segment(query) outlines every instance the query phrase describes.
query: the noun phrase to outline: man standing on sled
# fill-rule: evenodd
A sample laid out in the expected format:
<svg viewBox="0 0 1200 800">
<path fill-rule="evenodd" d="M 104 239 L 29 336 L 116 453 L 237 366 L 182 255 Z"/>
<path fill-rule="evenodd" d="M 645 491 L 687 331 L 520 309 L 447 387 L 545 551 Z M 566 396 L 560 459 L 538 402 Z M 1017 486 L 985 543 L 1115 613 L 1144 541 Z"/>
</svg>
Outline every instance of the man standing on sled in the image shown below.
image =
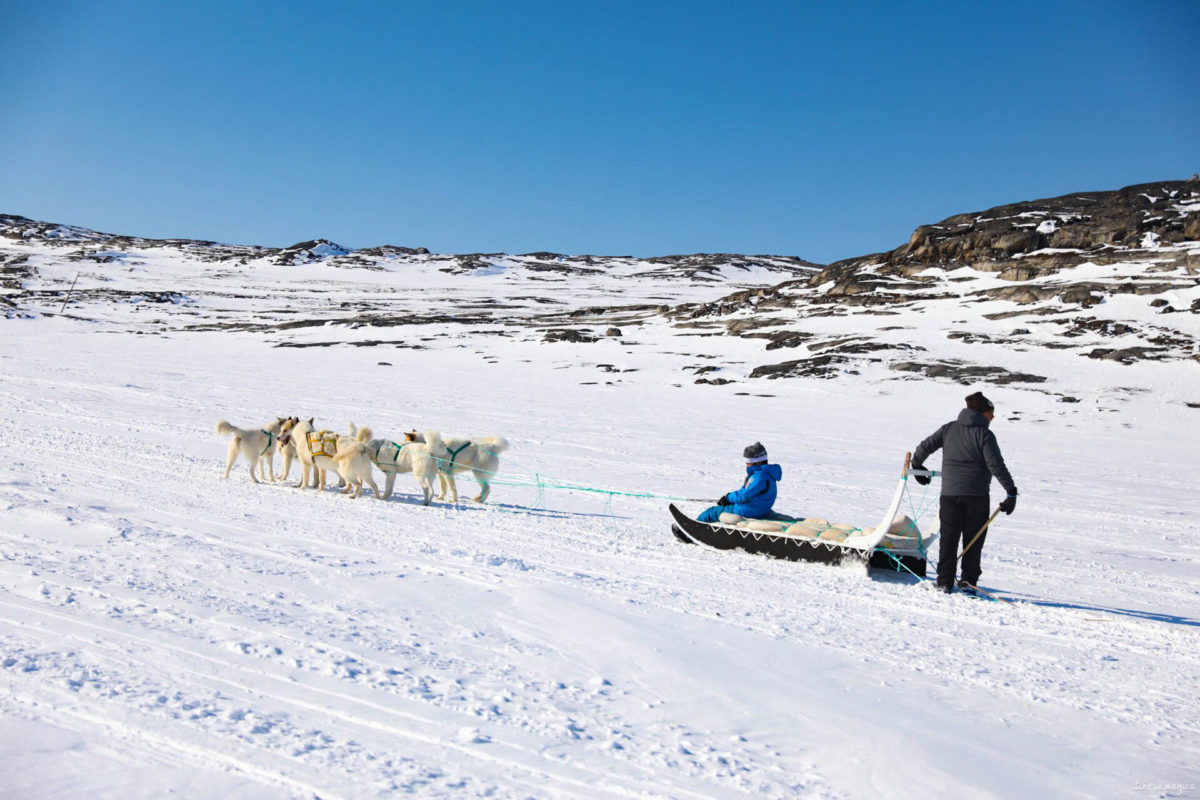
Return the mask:
<svg viewBox="0 0 1200 800">
<path fill-rule="evenodd" d="M 994 406 L 982 393 L 976 392 L 966 397 L 966 406 L 955 421 L 945 424 L 919 445 L 913 453 L 912 469 L 924 470 L 923 461 L 939 449 L 943 450 L 941 477 L 942 489 L 940 500 L 940 547 L 938 565 L 937 588 L 949 594 L 954 589 L 960 539 L 966 546 L 989 519 L 989 486 L 993 475 L 1008 493 L 998 509 L 1010 515 L 1016 507 L 1017 489 L 1003 459 L 994 434 L 988 428 L 994 417 Z M 986 532 L 963 554 L 960 587 L 973 592 L 981 574 L 981 555 L 986 537 Z M 923 485 L 930 483 L 930 476 L 913 476 Z"/>
<path fill-rule="evenodd" d="M 715 505 L 702 512 L 696 519 L 701 522 L 711 523 L 719 521 L 721 513 L 731 513 L 747 518 L 764 518 L 770 513 L 777 494 L 777 484 L 782 475 L 781 466 L 769 463 L 766 449 L 761 443 L 756 442 L 744 449 L 747 476 L 742 488 L 722 496 Z"/>
</svg>

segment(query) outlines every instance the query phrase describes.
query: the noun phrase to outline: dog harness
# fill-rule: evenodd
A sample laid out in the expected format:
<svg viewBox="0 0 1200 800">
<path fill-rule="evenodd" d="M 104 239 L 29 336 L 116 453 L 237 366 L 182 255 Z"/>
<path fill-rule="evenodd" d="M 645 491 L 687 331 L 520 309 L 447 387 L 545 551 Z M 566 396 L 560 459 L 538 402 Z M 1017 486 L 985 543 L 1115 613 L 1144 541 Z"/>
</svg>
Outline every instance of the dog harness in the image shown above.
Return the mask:
<svg viewBox="0 0 1200 800">
<path fill-rule="evenodd" d="M 260 455 L 260 457 L 267 454 L 270 450 L 274 442 L 275 435 L 270 431 L 264 429 L 260 429 L 260 431 L 268 436 L 268 443 L 265 448 Z"/>
<path fill-rule="evenodd" d="M 398 472 L 396 465 L 403 449 L 408 443 L 400 444 L 390 441 L 381 444 L 376 448 L 374 456 L 372 460 L 378 468 L 385 472 Z M 385 464 L 380 461 L 380 457 L 384 444 L 389 445 L 395 448 L 395 452 L 392 457 L 391 464 Z"/>
<path fill-rule="evenodd" d="M 447 445 L 447 450 L 452 455 L 448 463 L 448 467 L 438 467 L 444 472 L 449 474 L 453 472 L 456 456 L 472 444 L 469 440 L 456 449 L 450 449 Z M 445 460 L 439 459 L 439 463 Z"/>
</svg>

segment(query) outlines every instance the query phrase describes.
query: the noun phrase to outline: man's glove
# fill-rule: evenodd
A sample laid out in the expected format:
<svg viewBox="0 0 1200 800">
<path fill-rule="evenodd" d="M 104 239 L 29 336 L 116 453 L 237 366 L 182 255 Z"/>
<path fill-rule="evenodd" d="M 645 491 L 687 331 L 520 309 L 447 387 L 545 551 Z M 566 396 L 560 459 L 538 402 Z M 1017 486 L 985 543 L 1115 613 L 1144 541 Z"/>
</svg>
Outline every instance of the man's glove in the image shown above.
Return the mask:
<svg viewBox="0 0 1200 800">
<path fill-rule="evenodd" d="M 999 504 L 999 510 L 1003 511 L 1006 515 L 1011 515 L 1015 509 L 1017 496 L 1009 494 L 1006 499 Z"/>
<path fill-rule="evenodd" d="M 716 501 L 716 505 L 721 506 L 728 506 L 733 504 L 729 501 L 728 494 L 722 496 Z"/>
<path fill-rule="evenodd" d="M 914 479 L 921 485 L 925 486 L 931 484 L 931 477 L 927 475 L 921 475 L 914 475 Z M 925 470 L 924 466 L 914 464 L 910 466 L 912 470 Z"/>
</svg>

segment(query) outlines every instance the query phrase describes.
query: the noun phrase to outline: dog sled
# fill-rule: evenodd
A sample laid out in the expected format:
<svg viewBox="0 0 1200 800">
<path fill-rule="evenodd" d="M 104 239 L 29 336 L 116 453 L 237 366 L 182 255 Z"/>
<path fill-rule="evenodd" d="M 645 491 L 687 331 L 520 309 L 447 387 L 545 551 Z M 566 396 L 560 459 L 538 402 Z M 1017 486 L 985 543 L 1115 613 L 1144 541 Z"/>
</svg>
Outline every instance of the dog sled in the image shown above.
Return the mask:
<svg viewBox="0 0 1200 800">
<path fill-rule="evenodd" d="M 673 504 L 669 506 L 674 522 L 672 530 L 676 538 L 685 543 L 700 544 L 722 550 L 738 550 L 793 561 L 805 561 L 829 564 L 860 563 L 871 569 L 891 570 L 924 577 L 926 573 L 926 553 L 937 535 L 936 528 L 923 535 L 914 519 L 899 512 L 909 488 L 911 454 L 907 454 L 899 481 L 891 501 L 877 525 L 860 528 L 850 524 L 830 522 L 820 518 L 797 518 L 775 513 L 765 519 L 745 519 L 732 514 L 722 514 L 719 523 L 704 523 L 687 516 Z M 936 472 L 927 470 L 917 474 L 935 476 Z"/>
</svg>

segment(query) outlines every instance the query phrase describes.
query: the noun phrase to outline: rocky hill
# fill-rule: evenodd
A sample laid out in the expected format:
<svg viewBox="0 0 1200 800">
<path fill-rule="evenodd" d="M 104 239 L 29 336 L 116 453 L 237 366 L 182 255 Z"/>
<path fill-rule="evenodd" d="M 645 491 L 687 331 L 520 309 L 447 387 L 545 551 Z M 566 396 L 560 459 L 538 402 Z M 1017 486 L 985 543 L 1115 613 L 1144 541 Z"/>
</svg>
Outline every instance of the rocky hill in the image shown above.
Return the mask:
<svg viewBox="0 0 1200 800">
<path fill-rule="evenodd" d="M 685 298 L 712 298 L 730 290 L 773 285 L 779 281 L 814 274 L 821 266 L 795 257 L 700 254 L 646 258 L 556 254 L 433 254 L 427 248 L 386 245 L 353 250 L 321 237 L 280 248 L 120 235 L 0 214 L 0 301 L 7 317 L 55 314 L 90 321 L 102 320 L 133 331 L 212 330 L 254 331 L 278 335 L 278 346 L 311 346 L 298 331 L 331 327 L 335 330 L 400 327 L 423 334 L 409 339 L 413 347 L 471 331 L 489 336 L 581 343 L 594 342 L 622 324 L 639 324 Z M 321 345 L 339 344 L 335 337 L 321 339 Z"/>
<path fill-rule="evenodd" d="M 1187 360 L 1195 368 L 1200 300 L 1200 180 L 1147 183 L 1109 192 L 1089 192 L 1005 205 L 979 212 L 956 214 L 938 223 L 918 226 L 907 243 L 893 250 L 834 262 L 808 278 L 787 281 L 771 288 L 734 293 L 713 303 L 684 305 L 671 311 L 676 324 L 766 340 L 766 350 L 798 350 L 798 358 L 756 366 L 749 375 L 772 378 L 800 375 L 832 377 L 874 362 L 904 375 L 999 382 L 1041 383 L 1047 376 L 1020 372 L 1000 362 L 1004 353 L 1039 347 L 1128 364 L 1144 360 Z M 903 335 L 909 325 L 897 325 L 918 315 L 943 318 L 945 340 L 933 358 L 931 343 Z M 980 344 L 997 344 L 980 364 Z"/>
</svg>

